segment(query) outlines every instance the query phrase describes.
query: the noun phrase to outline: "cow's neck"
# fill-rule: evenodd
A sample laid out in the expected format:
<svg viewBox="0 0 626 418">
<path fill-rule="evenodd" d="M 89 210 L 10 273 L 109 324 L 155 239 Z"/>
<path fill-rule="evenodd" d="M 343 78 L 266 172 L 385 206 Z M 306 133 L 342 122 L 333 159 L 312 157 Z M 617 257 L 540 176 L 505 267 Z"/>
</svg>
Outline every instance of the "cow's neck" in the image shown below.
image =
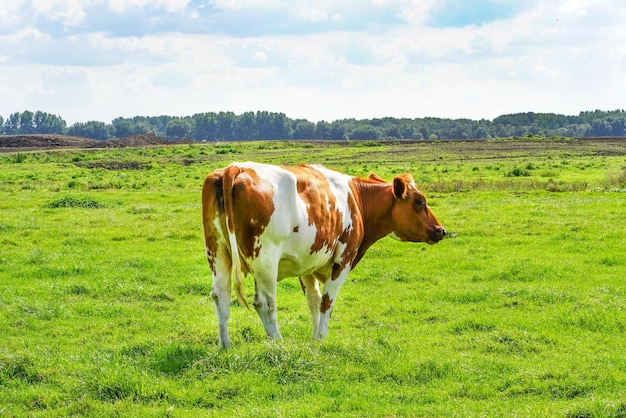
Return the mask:
<svg viewBox="0 0 626 418">
<path fill-rule="evenodd" d="M 392 233 L 391 211 L 394 201 L 391 184 L 383 183 L 378 183 L 356 179 L 354 183 L 357 191 L 357 201 L 363 218 L 364 230 L 363 239 L 356 256 L 353 265 L 358 262 L 370 246 L 380 239 Z"/>
</svg>

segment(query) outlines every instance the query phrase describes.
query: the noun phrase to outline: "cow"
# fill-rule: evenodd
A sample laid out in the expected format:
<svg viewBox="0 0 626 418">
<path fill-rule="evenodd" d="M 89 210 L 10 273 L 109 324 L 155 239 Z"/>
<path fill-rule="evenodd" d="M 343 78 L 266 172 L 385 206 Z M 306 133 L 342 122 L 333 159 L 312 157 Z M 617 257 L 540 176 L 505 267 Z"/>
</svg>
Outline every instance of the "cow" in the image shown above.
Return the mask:
<svg viewBox="0 0 626 418">
<path fill-rule="evenodd" d="M 282 340 L 277 321 L 276 300 L 277 282 L 289 277 L 299 277 L 311 315 L 313 340 L 327 336 L 329 319 L 338 294 L 348 274 L 357 264 L 371 245 L 386 235 L 401 241 L 436 243 L 443 239 L 446 232 L 428 206 L 424 195 L 416 187 L 413 177 L 408 173 L 397 175 L 390 184 L 373 173 L 366 178 L 353 177 L 319 165 L 280 166 L 249 162 L 235 162 L 225 167 L 214 171 L 205 178 L 202 191 L 202 218 L 207 259 L 212 275 L 212 297 L 217 313 L 220 349 L 231 348 L 228 330 L 231 300 L 231 283 L 241 304 L 248 307 L 244 279 L 249 274 L 254 278 L 255 292 L 253 304 L 263 324 L 269 339 Z"/>
</svg>

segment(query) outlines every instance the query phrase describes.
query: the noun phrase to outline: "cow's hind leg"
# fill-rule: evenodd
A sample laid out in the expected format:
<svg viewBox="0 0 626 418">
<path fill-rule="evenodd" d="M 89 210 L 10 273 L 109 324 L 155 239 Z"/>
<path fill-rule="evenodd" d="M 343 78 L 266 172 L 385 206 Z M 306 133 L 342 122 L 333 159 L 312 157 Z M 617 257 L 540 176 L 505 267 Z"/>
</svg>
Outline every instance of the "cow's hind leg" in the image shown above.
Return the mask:
<svg viewBox="0 0 626 418">
<path fill-rule="evenodd" d="M 280 341 L 282 340 L 277 321 L 276 300 L 276 288 L 277 284 L 275 276 L 273 277 L 265 277 L 258 275 L 260 276 L 255 277 L 255 291 L 254 306 L 263 324 L 267 334 L 270 339 Z"/>
<path fill-rule="evenodd" d="M 217 261 L 215 265 L 215 270 L 213 273 L 213 279 L 211 295 L 215 305 L 218 320 L 219 334 L 219 343 L 221 349 L 227 349 L 231 348 L 228 332 L 228 320 L 230 315 L 231 291 L 230 266 L 226 267 L 224 262 Z"/>
<path fill-rule="evenodd" d="M 320 308 L 322 299 L 318 283 L 314 276 L 308 275 L 300 278 L 300 281 L 307 300 L 307 304 L 311 314 L 312 326 L 312 338 L 316 339 L 320 338 L 319 332 L 320 314 Z"/>
</svg>

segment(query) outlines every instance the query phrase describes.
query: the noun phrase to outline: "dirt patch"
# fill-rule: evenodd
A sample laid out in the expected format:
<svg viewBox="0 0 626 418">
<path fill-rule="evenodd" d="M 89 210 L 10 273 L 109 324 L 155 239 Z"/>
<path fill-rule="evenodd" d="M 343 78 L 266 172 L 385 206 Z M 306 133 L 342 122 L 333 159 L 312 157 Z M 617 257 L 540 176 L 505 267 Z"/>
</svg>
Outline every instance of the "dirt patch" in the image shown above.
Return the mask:
<svg viewBox="0 0 626 418">
<path fill-rule="evenodd" d="M 98 168 L 102 168 L 108 170 L 139 170 L 146 169 L 151 166 L 151 164 L 138 161 L 95 161 L 91 162 L 76 162 L 76 165 L 80 167 L 85 167 L 91 169 Z"/>
<path fill-rule="evenodd" d="M 153 134 L 142 134 L 140 135 L 135 135 L 123 138 L 115 138 L 108 140 L 104 141 L 100 141 L 104 147 L 141 147 L 155 145 L 162 145 L 172 143 L 172 141 L 168 141 Z"/>
<path fill-rule="evenodd" d="M 0 152 L 9 152 L 52 149 L 75 148 L 106 148 L 139 147 L 150 146 L 167 144 L 171 142 L 152 134 L 147 134 L 135 135 L 123 138 L 115 138 L 101 141 L 87 138 L 63 135 L 41 134 L 35 134 L 31 135 L 0 135 Z"/>
<path fill-rule="evenodd" d="M 97 146 L 99 141 L 87 138 L 62 135 L 0 135 L 0 151 L 9 151 L 7 152 L 26 150 L 46 149 L 59 148 L 89 148 Z"/>
</svg>

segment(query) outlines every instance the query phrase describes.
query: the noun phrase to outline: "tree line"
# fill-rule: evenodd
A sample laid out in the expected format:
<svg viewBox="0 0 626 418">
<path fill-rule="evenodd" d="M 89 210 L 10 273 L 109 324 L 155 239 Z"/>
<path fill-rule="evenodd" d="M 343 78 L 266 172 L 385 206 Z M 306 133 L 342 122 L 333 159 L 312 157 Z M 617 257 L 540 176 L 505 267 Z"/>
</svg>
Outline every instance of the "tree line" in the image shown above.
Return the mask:
<svg viewBox="0 0 626 418">
<path fill-rule="evenodd" d="M 323 121 L 313 122 L 303 119 L 291 119 L 283 113 L 260 111 L 237 114 L 230 112 L 206 112 L 184 117 L 166 116 L 137 116 L 130 118 L 116 118 L 109 124 L 99 121 L 77 122 L 70 126 L 59 116 L 40 111 L 28 111 L 12 113 L 5 119 L 0 115 L 0 135 L 61 134 L 86 137 L 99 140 L 143 134 L 152 134 L 171 140 L 219 141 L 287 139 L 294 140 L 404 140 L 435 140 L 454 139 L 461 140 L 518 137 L 531 135 L 573 137 L 614 136 L 626 136 L 626 112 L 622 110 L 604 111 L 598 110 L 581 112 L 576 116 L 530 112 L 501 115 L 492 120 L 453 119 L 432 117 L 418 118 L 397 118 L 389 117 L 369 119 L 343 119 L 330 122 Z"/>
</svg>

